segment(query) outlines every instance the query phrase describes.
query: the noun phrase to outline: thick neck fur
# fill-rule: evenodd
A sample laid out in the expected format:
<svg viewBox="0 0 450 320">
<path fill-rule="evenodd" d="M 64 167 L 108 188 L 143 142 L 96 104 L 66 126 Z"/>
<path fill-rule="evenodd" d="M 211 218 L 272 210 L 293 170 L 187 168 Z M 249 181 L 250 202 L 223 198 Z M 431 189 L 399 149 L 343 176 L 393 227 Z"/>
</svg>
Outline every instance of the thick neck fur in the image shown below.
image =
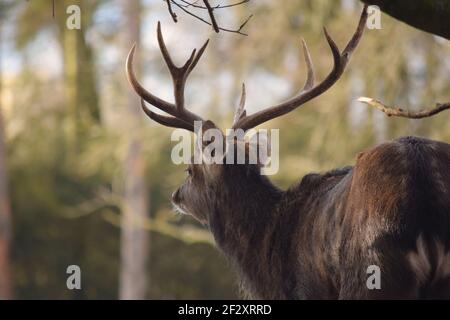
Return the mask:
<svg viewBox="0 0 450 320">
<path fill-rule="evenodd" d="M 315 201 L 321 198 L 350 172 L 350 167 L 330 172 L 322 175 L 316 174 L 307 175 L 297 184 L 285 191 L 278 189 L 264 176 L 260 175 L 259 168 L 241 165 L 225 166 L 220 186 L 207 190 L 214 199 L 214 207 L 210 209 L 209 225 L 218 245 L 239 272 L 245 292 L 252 298 L 263 299 L 289 299 L 298 298 L 299 280 L 296 271 L 299 267 L 299 244 L 309 250 L 303 251 L 304 260 L 313 264 L 314 257 L 320 260 L 323 253 L 322 249 L 316 248 L 310 229 L 319 230 L 320 233 L 325 232 L 329 235 L 334 231 L 333 219 L 329 219 L 328 212 L 321 205 L 327 206 L 327 202 Z M 317 224 L 321 221 L 329 221 L 324 228 L 301 228 L 304 223 Z M 315 274 L 317 270 L 310 269 L 308 264 L 302 263 L 303 269 Z M 327 286 L 324 290 L 328 294 L 330 290 Z M 323 216 L 325 220 L 321 220 L 319 216 Z"/>
<path fill-rule="evenodd" d="M 266 238 L 271 235 L 273 227 L 275 223 L 276 209 L 281 199 L 283 192 L 275 187 L 265 176 L 260 175 L 259 169 L 255 166 L 235 165 L 224 166 L 223 178 L 216 190 L 209 190 L 216 199 L 214 207 L 210 211 L 210 227 L 218 245 L 239 271 L 244 285 L 249 294 L 254 295 L 262 290 L 257 285 L 271 283 L 269 266 L 269 248 L 271 241 Z"/>
</svg>

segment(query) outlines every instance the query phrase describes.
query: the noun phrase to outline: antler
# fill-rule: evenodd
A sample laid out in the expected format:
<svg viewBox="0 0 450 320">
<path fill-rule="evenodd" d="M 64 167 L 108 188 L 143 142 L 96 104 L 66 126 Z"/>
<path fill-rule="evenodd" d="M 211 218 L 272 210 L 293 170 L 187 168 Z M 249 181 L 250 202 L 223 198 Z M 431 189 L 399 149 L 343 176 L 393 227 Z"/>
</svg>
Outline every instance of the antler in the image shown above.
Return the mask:
<svg viewBox="0 0 450 320">
<path fill-rule="evenodd" d="M 158 22 L 157 31 L 157 36 L 160 49 L 167 66 L 172 77 L 174 89 L 175 104 L 163 100 L 146 90 L 137 80 L 133 70 L 133 62 L 136 45 L 132 47 L 127 58 L 126 66 L 127 76 L 130 83 L 136 92 L 141 98 L 141 105 L 144 112 L 153 120 L 165 126 L 177 128 L 182 128 L 194 132 L 194 121 L 202 121 L 201 117 L 185 109 L 185 100 L 184 93 L 186 81 L 189 75 L 195 67 L 203 54 L 209 42 L 208 39 L 198 52 L 194 49 L 190 57 L 182 67 L 177 67 L 174 63 L 167 49 L 162 35 L 160 22 Z M 146 106 L 145 101 L 170 115 L 170 116 L 161 115 L 152 111 Z"/>
<path fill-rule="evenodd" d="M 245 87 L 244 87 L 240 106 L 237 110 L 233 127 L 235 129 L 239 128 L 245 131 L 272 119 L 282 116 L 292 111 L 323 93 L 333 86 L 343 73 L 353 52 L 356 48 L 362 36 L 368 16 L 367 11 L 367 5 L 365 5 L 356 31 L 345 48 L 341 53 L 335 42 L 330 36 L 326 28 L 324 28 L 325 37 L 331 49 L 334 61 L 334 67 L 327 77 L 319 85 L 314 86 L 314 72 L 309 51 L 304 40 L 302 40 L 303 48 L 307 70 L 307 79 L 304 87 L 300 94 L 285 102 L 275 106 L 270 107 L 255 113 L 247 116 L 243 107 L 245 100 Z"/>
</svg>

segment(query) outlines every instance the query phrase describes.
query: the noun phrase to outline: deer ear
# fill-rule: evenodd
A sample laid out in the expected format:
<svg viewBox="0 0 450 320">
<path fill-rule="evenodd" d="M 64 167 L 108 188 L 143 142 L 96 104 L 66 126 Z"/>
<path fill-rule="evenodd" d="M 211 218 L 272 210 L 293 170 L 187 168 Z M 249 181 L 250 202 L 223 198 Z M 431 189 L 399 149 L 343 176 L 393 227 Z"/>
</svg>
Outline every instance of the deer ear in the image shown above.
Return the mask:
<svg viewBox="0 0 450 320">
<path fill-rule="evenodd" d="M 262 166 L 266 165 L 270 159 L 271 153 L 271 140 L 267 130 L 261 129 L 249 138 L 248 148 L 250 160 L 249 159 L 250 163 L 258 164 Z"/>
<path fill-rule="evenodd" d="M 217 127 L 212 121 L 208 120 L 204 122 L 203 121 L 202 129 L 202 133 L 203 137 L 204 138 L 200 139 L 203 148 L 207 147 L 210 144 L 215 140 L 215 138 L 221 135 L 223 136 L 222 132 Z"/>
<path fill-rule="evenodd" d="M 222 132 L 213 122 L 208 120 L 204 122 L 200 128 L 200 130 L 196 131 L 197 135 L 197 139 L 196 144 L 195 151 L 197 155 L 197 160 L 201 160 L 202 163 L 207 164 L 222 164 L 223 162 L 225 146 L 225 140 L 224 136 Z"/>
</svg>

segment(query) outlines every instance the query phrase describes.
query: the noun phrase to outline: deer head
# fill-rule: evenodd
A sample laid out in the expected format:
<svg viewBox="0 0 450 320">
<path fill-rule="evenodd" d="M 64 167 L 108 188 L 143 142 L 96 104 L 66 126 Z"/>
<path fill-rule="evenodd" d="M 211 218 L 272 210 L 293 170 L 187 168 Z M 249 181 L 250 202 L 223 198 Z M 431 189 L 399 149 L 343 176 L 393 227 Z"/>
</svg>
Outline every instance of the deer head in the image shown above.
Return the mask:
<svg viewBox="0 0 450 320">
<path fill-rule="evenodd" d="M 188 165 L 186 182 L 173 194 L 172 200 L 177 208 L 209 226 L 218 245 L 237 267 L 246 290 L 253 297 L 266 299 L 301 298 L 405 298 L 429 296 L 430 287 L 439 293 L 438 297 L 450 297 L 449 263 L 450 259 L 448 233 L 450 222 L 449 179 L 450 145 L 425 139 L 407 137 L 377 146 L 360 154 L 354 167 L 348 167 L 321 174 L 309 174 L 285 192 L 277 188 L 258 170 L 263 158 L 252 164 L 246 162 L 241 165 L 210 161 L 211 154 L 201 163 Z M 127 61 L 127 75 L 132 86 L 140 97 L 143 110 L 153 120 L 165 126 L 185 129 L 197 134 L 196 150 L 203 156 L 213 142 L 222 141 L 225 147 L 215 150 L 214 158 L 222 159 L 232 152 L 233 156 L 243 152 L 246 158 L 251 156 L 251 145 L 244 140 L 225 135 L 212 121 L 203 119 L 185 108 L 184 89 L 187 78 L 197 64 L 207 46 L 207 41 L 197 53 L 195 49 L 183 67 L 175 66 L 168 52 L 158 23 L 157 34 L 160 48 L 173 79 L 175 104 L 161 99 L 144 89 L 137 80 L 132 69 L 135 46 L 131 49 Z M 344 50 L 340 51 L 325 28 L 325 36 L 332 53 L 334 65 L 327 77 L 316 86 L 312 62 L 306 43 L 302 41 L 307 71 L 307 79 L 302 91 L 292 99 L 249 115 L 245 109 L 245 85 L 235 114 L 232 129 L 246 132 L 259 125 L 293 111 L 331 88 L 341 76 L 362 36 L 367 18 L 367 7 L 365 5 L 357 28 Z M 392 109 L 375 100 L 364 98 L 363 102 L 371 104 L 390 115 L 417 118 L 427 117 L 450 108 L 448 104 L 440 105 L 435 109 L 412 114 L 400 108 Z M 370 291 L 366 285 L 366 267 L 375 265 L 383 268 L 387 281 L 382 283 L 383 291 Z M 163 111 L 168 115 L 156 113 L 147 107 L 146 102 Z M 210 129 L 219 134 L 208 136 Z"/>
<path fill-rule="evenodd" d="M 173 81 L 175 103 L 171 103 L 159 98 L 145 89 L 137 80 L 133 70 L 133 59 L 136 46 L 132 47 L 126 62 L 127 74 L 129 81 L 136 92 L 141 98 L 142 109 L 151 119 L 165 126 L 184 129 L 194 132 L 194 121 L 202 121 L 202 133 L 212 129 L 219 130 L 212 121 L 203 119 L 185 108 L 185 102 L 184 91 L 187 79 L 201 58 L 208 44 L 209 39 L 198 51 L 194 49 L 191 55 L 184 65 L 180 67 L 175 65 L 164 42 L 160 23 L 157 24 L 157 37 L 160 49 Z M 254 179 L 263 185 L 267 184 L 266 178 L 259 176 L 258 165 L 239 165 L 203 164 L 190 164 L 187 169 L 187 179 L 181 187 L 173 193 L 172 199 L 174 204 L 182 211 L 191 215 L 203 223 L 209 223 L 211 213 L 218 204 L 219 198 L 216 192 L 226 189 L 235 189 L 239 179 L 246 186 L 245 179 Z M 282 116 L 294 110 L 320 95 L 333 86 L 343 73 L 350 59 L 362 36 L 367 17 L 366 6 L 363 11 L 357 28 L 344 50 L 341 52 L 325 27 L 324 32 L 333 57 L 334 65 L 328 76 L 320 84 L 315 85 L 314 69 L 308 48 L 304 40 L 302 40 L 303 51 L 307 68 L 307 78 L 301 93 L 291 99 L 277 105 L 266 108 L 248 116 L 245 109 L 246 92 L 243 84 L 240 104 L 235 113 L 232 129 L 245 132 L 272 119 Z M 149 109 L 145 102 L 150 104 L 169 115 L 158 114 Z M 239 144 L 235 139 L 233 148 L 243 147 L 248 149 L 248 144 Z M 200 150 L 207 147 L 209 143 L 198 144 Z M 230 180 L 230 185 L 226 186 L 224 182 Z M 227 139 L 221 130 L 222 139 Z M 202 137 L 197 137 L 202 141 Z"/>
</svg>

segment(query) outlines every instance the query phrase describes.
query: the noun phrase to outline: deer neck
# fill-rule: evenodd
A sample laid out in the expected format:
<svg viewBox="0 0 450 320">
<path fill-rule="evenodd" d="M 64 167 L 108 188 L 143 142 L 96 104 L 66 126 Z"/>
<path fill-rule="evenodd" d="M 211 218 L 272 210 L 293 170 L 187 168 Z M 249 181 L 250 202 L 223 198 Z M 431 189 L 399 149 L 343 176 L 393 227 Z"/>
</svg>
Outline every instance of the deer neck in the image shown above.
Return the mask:
<svg viewBox="0 0 450 320">
<path fill-rule="evenodd" d="M 275 211 L 284 193 L 272 184 L 265 176 L 260 176 L 259 171 L 237 176 L 233 175 L 224 178 L 224 183 L 216 193 L 220 195 L 220 199 L 211 211 L 210 226 L 212 232 L 218 245 L 225 254 L 239 270 L 244 281 L 253 283 L 270 280 L 264 278 L 270 273 L 262 269 L 267 268 L 267 265 L 268 246 L 271 242 L 268 238 L 275 223 Z"/>
</svg>

